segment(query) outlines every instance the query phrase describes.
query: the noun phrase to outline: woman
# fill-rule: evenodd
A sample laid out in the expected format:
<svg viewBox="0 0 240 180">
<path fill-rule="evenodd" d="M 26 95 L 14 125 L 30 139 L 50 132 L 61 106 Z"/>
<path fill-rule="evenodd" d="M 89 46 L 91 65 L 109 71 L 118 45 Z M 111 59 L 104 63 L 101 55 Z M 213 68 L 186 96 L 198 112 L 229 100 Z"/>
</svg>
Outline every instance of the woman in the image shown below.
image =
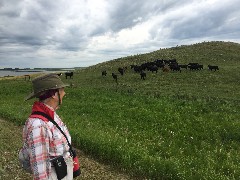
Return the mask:
<svg viewBox="0 0 240 180">
<path fill-rule="evenodd" d="M 67 140 L 71 143 L 71 138 L 67 128 L 57 114 L 56 111 L 62 103 L 63 98 L 65 94 L 64 87 L 68 86 L 61 81 L 57 74 L 47 74 L 36 78 L 32 81 L 33 87 L 33 92 L 24 99 L 27 100 L 34 98 L 38 98 L 38 101 L 35 101 L 32 108 L 32 113 L 29 117 L 25 123 L 23 130 L 23 146 L 19 154 L 20 161 L 24 167 L 23 167 L 33 174 L 33 180 L 54 180 L 58 179 L 71 180 L 73 179 L 73 161 L 71 155 L 69 151 L 69 146 Z M 54 163 L 55 159 L 59 160 L 61 156 L 60 167 L 66 169 L 66 173 L 61 169 L 60 175 L 56 172 L 58 168 Z M 61 129 L 63 133 L 51 122 L 50 119 L 54 120 Z M 68 138 L 66 140 L 65 135 Z"/>
</svg>

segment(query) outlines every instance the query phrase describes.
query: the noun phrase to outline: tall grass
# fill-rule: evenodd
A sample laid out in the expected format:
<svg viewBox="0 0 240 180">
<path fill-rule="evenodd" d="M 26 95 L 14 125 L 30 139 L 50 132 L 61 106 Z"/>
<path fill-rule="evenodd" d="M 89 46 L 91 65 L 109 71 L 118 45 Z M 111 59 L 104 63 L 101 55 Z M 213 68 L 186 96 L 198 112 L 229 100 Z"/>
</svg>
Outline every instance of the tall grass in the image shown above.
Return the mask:
<svg viewBox="0 0 240 180">
<path fill-rule="evenodd" d="M 229 174 L 236 177 L 240 174 L 236 163 L 240 160 L 237 156 L 240 134 L 238 124 L 238 120 L 240 116 L 237 112 L 239 105 L 230 103 L 226 101 L 220 101 L 212 100 L 208 101 L 199 99 L 195 100 L 183 100 L 168 98 L 156 98 L 136 95 L 129 95 L 112 92 L 111 93 L 97 90 L 89 90 L 87 89 L 77 93 L 71 92 L 68 98 L 79 100 L 74 103 L 67 100 L 63 109 L 63 115 L 68 113 L 72 115 L 67 117 L 68 125 L 74 129 L 74 141 L 87 151 L 93 152 L 97 157 L 115 162 L 126 168 L 131 169 L 139 175 L 155 178 L 157 177 L 177 179 L 185 179 L 189 177 L 204 178 L 212 177 L 215 179 L 227 177 L 224 163 L 231 163 Z M 95 141 L 94 145 L 90 145 L 88 141 Z M 79 107 L 78 110 L 71 107 Z M 233 147 L 237 149 L 232 150 Z"/>
<path fill-rule="evenodd" d="M 240 175 L 239 163 L 240 159 L 238 155 L 240 148 L 240 122 L 239 105 L 240 89 L 239 83 L 240 75 L 238 68 L 239 62 L 233 53 L 231 57 L 235 58 L 228 64 L 221 63 L 220 71 L 212 72 L 207 70 L 190 72 L 186 71 L 179 73 L 148 73 L 145 81 L 140 80 L 140 76 L 128 69 L 124 76 L 119 76 L 119 84 L 117 85 L 109 74 L 123 65 L 131 65 L 132 56 L 125 59 L 98 65 L 76 72 L 72 80 L 61 78 L 65 81 L 72 84 L 72 88 L 67 88 L 63 106 L 59 110 L 59 114 L 67 125 L 73 137 L 74 146 L 78 147 L 101 160 L 108 162 L 125 170 L 141 179 L 145 178 L 152 179 L 239 179 Z M 2 80 L 0 88 L 2 92 L 0 110 L 0 116 L 7 118 L 18 124 L 23 124 L 30 112 L 33 100 L 23 103 L 23 99 L 31 90 L 31 83 L 19 79 L 9 81 Z M 189 46 L 170 49 L 177 56 L 181 56 L 178 51 L 191 51 Z M 191 46 L 202 52 L 204 47 L 211 45 L 207 43 L 202 48 L 202 44 Z M 108 69 L 108 77 L 101 77 L 101 69 Z M 150 58 L 159 52 L 142 56 Z M 212 54 L 209 59 L 214 59 Z M 216 61 L 207 61 L 211 63 Z M 229 46 L 228 43 L 223 45 Z"/>
</svg>

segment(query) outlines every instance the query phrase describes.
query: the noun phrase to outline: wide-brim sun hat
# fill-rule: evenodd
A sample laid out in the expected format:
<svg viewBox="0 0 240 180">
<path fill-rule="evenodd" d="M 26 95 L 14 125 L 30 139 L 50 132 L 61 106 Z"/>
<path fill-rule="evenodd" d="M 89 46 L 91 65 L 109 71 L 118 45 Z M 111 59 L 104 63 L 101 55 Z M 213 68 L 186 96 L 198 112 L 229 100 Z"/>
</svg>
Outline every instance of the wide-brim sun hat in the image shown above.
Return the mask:
<svg viewBox="0 0 240 180">
<path fill-rule="evenodd" d="M 45 91 L 53 89 L 58 89 L 69 86 L 68 84 L 63 83 L 59 76 L 57 74 L 53 73 L 49 73 L 49 74 L 42 75 L 32 80 L 33 88 L 33 92 L 31 92 L 26 98 L 25 96 L 25 101 L 31 99 L 35 97 L 39 97 L 39 95 Z"/>
</svg>

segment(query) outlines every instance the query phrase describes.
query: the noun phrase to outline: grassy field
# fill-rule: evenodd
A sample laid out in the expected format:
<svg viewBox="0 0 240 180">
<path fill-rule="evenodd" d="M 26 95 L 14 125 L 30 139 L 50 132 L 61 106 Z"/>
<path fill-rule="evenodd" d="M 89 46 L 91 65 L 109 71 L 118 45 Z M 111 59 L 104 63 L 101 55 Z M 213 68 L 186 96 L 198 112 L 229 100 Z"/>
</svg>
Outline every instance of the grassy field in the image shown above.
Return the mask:
<svg viewBox="0 0 240 180">
<path fill-rule="evenodd" d="M 166 49 L 162 49 L 151 53 L 126 57 L 103 63 L 84 69 L 75 71 L 73 79 L 61 78 L 72 86 L 66 89 L 67 94 L 64 100 L 64 105 L 59 109 L 59 113 L 70 130 L 75 146 L 103 161 L 119 167 L 140 178 L 157 179 L 240 179 L 240 159 L 238 155 L 240 150 L 240 115 L 238 111 L 240 107 L 240 52 L 240 44 L 226 42 L 206 42 L 187 46 L 182 46 Z M 31 83 L 20 78 L 13 80 L 0 80 L 1 95 L 0 116 L 5 118 L 19 125 L 23 124 L 30 112 L 33 101 L 26 102 L 22 100 L 31 90 Z M 197 62 L 204 65 L 204 69 L 200 71 L 183 70 L 181 73 L 175 72 L 164 73 L 160 71 L 156 73 L 147 72 L 147 80 L 141 80 L 139 75 L 129 68 L 131 64 L 139 64 L 157 59 L 171 59 L 176 58 L 180 64 L 185 64 L 191 62 Z M 118 85 L 111 76 L 112 71 L 117 73 L 117 67 L 129 67 L 123 76 L 119 75 Z M 221 70 L 214 72 L 207 69 L 207 64 L 218 65 Z M 108 72 L 106 77 L 101 76 L 102 69 Z"/>
<path fill-rule="evenodd" d="M 23 171 L 19 166 L 18 155 L 18 151 L 22 144 L 21 139 L 22 134 L 18 127 L 13 125 L 14 124 L 4 121 L 0 120 L 0 131 L 1 143 L 0 150 L 1 154 L 0 159 L 0 179 L 5 180 L 19 179 L 28 180 L 32 179 L 30 175 L 24 172 Z"/>
</svg>

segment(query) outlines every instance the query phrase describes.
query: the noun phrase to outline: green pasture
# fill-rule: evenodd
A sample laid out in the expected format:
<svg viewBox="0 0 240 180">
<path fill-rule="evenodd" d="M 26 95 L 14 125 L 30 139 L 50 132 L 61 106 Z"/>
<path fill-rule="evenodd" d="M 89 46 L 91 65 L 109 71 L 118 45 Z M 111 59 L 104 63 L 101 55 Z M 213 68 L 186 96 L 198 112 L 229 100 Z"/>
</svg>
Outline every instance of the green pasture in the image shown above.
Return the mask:
<svg viewBox="0 0 240 180">
<path fill-rule="evenodd" d="M 130 174 L 140 179 L 240 179 L 240 173 L 240 112 L 240 55 L 236 53 L 240 50 L 239 44 L 216 42 L 211 43 L 202 43 L 190 46 L 183 46 L 160 50 L 152 53 L 122 58 L 75 71 L 72 79 L 66 79 L 63 75 L 61 79 L 72 86 L 66 89 L 67 93 L 63 104 L 58 112 L 68 127 L 72 136 L 74 146 L 79 148 L 100 160 L 125 170 Z M 12 80 L 0 80 L 1 101 L 0 108 L 0 116 L 22 126 L 31 111 L 31 106 L 34 100 L 23 102 L 24 97 L 31 92 L 31 82 L 20 78 Z M 129 68 L 131 64 L 139 64 L 158 58 L 175 58 L 182 63 L 197 62 L 204 65 L 204 70 L 198 71 L 181 70 L 183 72 L 155 73 L 147 72 L 147 80 L 141 80 L 139 75 Z M 127 70 L 122 77 L 118 72 L 118 85 L 111 76 L 112 71 L 117 73 L 117 68 L 128 66 Z M 207 64 L 219 65 L 219 71 L 212 72 L 207 69 Z M 108 74 L 105 78 L 101 76 L 101 70 L 106 70 Z"/>
</svg>

